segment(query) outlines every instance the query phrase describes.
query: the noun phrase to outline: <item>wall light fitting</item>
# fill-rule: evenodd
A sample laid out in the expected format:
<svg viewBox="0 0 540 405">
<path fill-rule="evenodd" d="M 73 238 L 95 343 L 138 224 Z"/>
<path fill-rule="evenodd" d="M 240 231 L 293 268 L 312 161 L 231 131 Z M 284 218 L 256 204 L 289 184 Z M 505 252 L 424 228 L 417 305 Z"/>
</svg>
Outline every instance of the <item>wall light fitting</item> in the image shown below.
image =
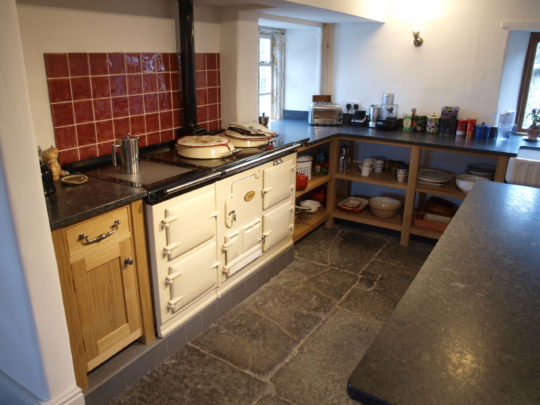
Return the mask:
<svg viewBox="0 0 540 405">
<path fill-rule="evenodd" d="M 414 26 L 412 31 L 414 39 L 413 42 L 416 48 L 422 45 L 423 44 L 423 40 L 420 36 L 419 38 L 420 32 L 420 27 L 418 26 Z"/>
</svg>

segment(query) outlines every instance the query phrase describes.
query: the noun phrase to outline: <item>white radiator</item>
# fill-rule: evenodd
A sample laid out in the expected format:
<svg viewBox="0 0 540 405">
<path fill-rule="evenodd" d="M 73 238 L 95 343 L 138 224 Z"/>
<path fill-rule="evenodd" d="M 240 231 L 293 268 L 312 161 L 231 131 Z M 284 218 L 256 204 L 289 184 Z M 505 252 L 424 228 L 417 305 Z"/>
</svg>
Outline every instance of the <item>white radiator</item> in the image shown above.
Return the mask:
<svg viewBox="0 0 540 405">
<path fill-rule="evenodd" d="M 522 185 L 540 188 L 540 160 L 531 160 L 519 158 L 510 158 L 508 164 L 505 179 L 507 183 Z"/>
</svg>

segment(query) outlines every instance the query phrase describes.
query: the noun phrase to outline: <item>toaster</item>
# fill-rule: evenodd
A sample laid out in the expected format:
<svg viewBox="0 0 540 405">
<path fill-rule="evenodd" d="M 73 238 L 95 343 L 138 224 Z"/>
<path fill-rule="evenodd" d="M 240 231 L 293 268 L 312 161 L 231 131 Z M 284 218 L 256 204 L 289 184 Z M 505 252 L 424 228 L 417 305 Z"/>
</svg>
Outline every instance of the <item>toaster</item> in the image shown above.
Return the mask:
<svg viewBox="0 0 540 405">
<path fill-rule="evenodd" d="M 309 106 L 308 119 L 308 123 L 312 125 L 342 125 L 343 121 L 343 113 L 342 109 L 340 105 L 336 103 L 322 102 L 312 102 Z"/>
</svg>

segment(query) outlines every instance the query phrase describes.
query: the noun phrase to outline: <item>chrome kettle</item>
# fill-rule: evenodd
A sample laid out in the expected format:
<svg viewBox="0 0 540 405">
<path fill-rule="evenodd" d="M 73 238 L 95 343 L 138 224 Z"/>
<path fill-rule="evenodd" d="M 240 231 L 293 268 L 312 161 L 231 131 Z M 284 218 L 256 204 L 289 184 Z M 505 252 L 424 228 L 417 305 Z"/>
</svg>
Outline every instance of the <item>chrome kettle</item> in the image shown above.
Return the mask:
<svg viewBox="0 0 540 405">
<path fill-rule="evenodd" d="M 121 172 L 124 174 L 132 174 L 139 173 L 139 148 L 138 144 L 139 138 L 133 137 L 130 136 L 130 133 L 125 133 L 126 137 L 118 139 L 119 144 L 112 144 L 112 161 L 114 166 L 117 166 L 116 153 L 116 147 L 120 147 L 120 158 Z"/>
</svg>

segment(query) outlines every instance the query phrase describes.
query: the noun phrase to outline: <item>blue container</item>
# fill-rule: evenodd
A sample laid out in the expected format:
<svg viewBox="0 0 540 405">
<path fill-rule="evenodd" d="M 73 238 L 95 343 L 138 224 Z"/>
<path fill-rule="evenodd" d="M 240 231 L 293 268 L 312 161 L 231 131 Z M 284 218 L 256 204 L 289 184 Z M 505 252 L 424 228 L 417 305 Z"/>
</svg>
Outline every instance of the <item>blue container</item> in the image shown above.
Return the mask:
<svg viewBox="0 0 540 405">
<path fill-rule="evenodd" d="M 482 125 L 476 125 L 475 128 L 474 134 L 474 138 L 481 139 L 487 139 L 489 138 L 490 130 L 491 127 L 482 122 Z"/>
</svg>

